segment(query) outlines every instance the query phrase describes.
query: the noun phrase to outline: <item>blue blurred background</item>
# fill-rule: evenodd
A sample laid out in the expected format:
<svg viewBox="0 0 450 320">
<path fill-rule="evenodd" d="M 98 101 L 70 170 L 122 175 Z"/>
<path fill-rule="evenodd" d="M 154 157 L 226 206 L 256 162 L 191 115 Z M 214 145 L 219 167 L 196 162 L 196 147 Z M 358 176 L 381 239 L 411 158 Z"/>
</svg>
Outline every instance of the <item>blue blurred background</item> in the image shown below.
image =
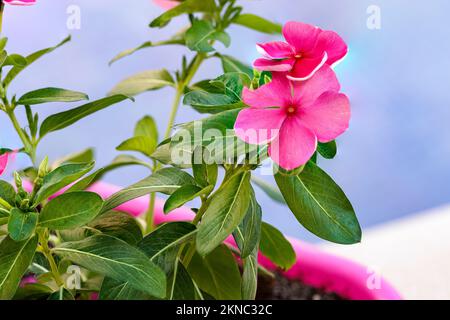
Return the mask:
<svg viewBox="0 0 450 320">
<path fill-rule="evenodd" d="M 353 116 L 350 130 L 338 140 L 339 153 L 334 161 L 320 161 L 322 165 L 344 189 L 353 203 L 363 227 L 367 227 L 450 202 L 450 127 L 448 123 L 450 119 L 450 29 L 447 24 L 450 2 L 446 0 L 435 0 L 427 2 L 400 0 L 312 0 L 308 1 L 276 0 L 242 1 L 246 12 L 252 12 L 281 23 L 291 20 L 306 22 L 337 31 L 349 43 L 350 55 L 336 68 L 345 93 L 352 99 Z M 166 39 L 185 24 L 184 18 L 174 20 L 165 30 L 148 29 L 148 22 L 163 11 L 148 0 L 121 1 L 117 0 L 38 0 L 38 5 L 31 7 L 7 7 L 4 19 L 4 35 L 9 37 L 9 52 L 27 54 L 55 44 L 69 34 L 73 34 L 73 41 L 33 65 L 16 80 L 10 89 L 19 95 L 37 88 L 53 86 L 86 92 L 92 99 L 102 97 L 120 80 L 139 71 L 162 68 L 176 70 L 182 54 L 187 53 L 180 47 L 166 47 L 147 49 L 109 67 L 108 62 L 116 53 L 138 45 L 145 41 Z M 99 113 L 59 133 L 49 135 L 42 144 L 38 156 L 49 155 L 52 159 L 81 150 L 88 146 L 95 147 L 98 165 L 108 164 L 117 154 L 115 147 L 132 134 L 134 123 L 145 114 L 150 114 L 157 119 L 162 133 L 167 121 L 173 92 L 170 88 L 138 96 L 136 103 L 126 102 Z M 275 204 L 262 193 L 257 194 L 264 211 L 264 218 L 292 236 L 313 241 L 319 240 L 300 227 L 286 207 Z M 233 39 L 232 47 L 224 51 L 250 64 L 258 56 L 254 43 L 275 40 L 280 38 L 261 34 L 237 26 L 230 29 Z M 147 172 L 139 168 L 126 168 L 107 176 L 106 181 L 124 186 L 141 179 Z M 0 146 L 12 148 L 21 145 L 3 113 L 0 117 Z M 66 25 L 67 9 L 71 5 L 77 5 L 81 10 L 81 30 L 69 30 Z M 381 7 L 381 30 L 371 30 L 365 25 L 369 16 L 366 11 L 371 4 Z M 211 59 L 201 70 L 198 79 L 216 77 L 221 71 L 218 61 Z M 71 106 L 52 104 L 38 107 L 43 117 Z M 177 119 L 182 122 L 199 117 L 195 112 L 183 106 Z M 26 157 L 19 157 L 17 166 L 27 165 Z"/>
</svg>

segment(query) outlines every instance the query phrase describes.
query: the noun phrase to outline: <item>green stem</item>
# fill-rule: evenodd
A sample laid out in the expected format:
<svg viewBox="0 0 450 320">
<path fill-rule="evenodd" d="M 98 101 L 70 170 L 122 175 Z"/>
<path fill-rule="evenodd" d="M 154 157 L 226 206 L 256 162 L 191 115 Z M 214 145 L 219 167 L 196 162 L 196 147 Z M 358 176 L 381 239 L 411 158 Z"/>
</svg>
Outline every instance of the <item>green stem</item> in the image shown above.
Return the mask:
<svg viewBox="0 0 450 320">
<path fill-rule="evenodd" d="M 52 275 L 56 283 L 59 287 L 63 287 L 64 283 L 59 272 L 56 262 L 48 246 L 48 230 L 46 230 L 42 233 L 39 233 L 40 243 L 42 250 L 42 252 L 48 261 L 50 265 Z"/>
<path fill-rule="evenodd" d="M 145 233 L 147 234 L 153 231 L 155 226 L 154 225 L 154 211 L 156 199 L 156 193 L 151 193 L 150 196 L 150 200 L 148 209 L 145 218 L 146 216 L 146 231 Z"/>
<path fill-rule="evenodd" d="M 35 161 L 36 155 L 35 157 L 36 152 L 35 147 L 29 140 L 27 136 L 23 131 L 14 113 L 14 110 L 7 110 L 8 117 L 9 117 L 13 125 L 13 126 L 21 140 L 23 144 L 26 151 L 29 155 L 33 164 L 34 165 L 35 165 Z"/>
<path fill-rule="evenodd" d="M 0 0 L 0 35 L 2 34 L 2 30 L 3 18 L 4 5 L 3 0 Z"/>
</svg>

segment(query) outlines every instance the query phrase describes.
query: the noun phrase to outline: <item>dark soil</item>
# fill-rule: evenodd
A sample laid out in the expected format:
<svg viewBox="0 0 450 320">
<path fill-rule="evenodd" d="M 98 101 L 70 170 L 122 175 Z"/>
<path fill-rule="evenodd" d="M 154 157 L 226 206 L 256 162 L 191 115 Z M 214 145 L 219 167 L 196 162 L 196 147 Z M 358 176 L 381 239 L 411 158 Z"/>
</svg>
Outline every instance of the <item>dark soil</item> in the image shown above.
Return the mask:
<svg viewBox="0 0 450 320">
<path fill-rule="evenodd" d="M 277 272 L 274 277 L 266 276 L 259 276 L 256 300 L 344 300 L 343 298 L 334 293 L 327 292 L 324 290 L 311 287 L 299 281 L 292 280 L 285 278 L 282 274 Z"/>
</svg>

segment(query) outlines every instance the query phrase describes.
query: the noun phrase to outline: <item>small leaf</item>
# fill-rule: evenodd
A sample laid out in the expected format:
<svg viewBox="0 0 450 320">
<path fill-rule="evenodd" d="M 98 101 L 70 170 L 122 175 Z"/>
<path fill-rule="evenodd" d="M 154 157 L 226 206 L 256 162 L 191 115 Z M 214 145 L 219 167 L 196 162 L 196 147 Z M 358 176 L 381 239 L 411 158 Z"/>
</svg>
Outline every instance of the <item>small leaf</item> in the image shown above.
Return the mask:
<svg viewBox="0 0 450 320">
<path fill-rule="evenodd" d="M 111 210 L 122 204 L 131 200 L 151 193 L 158 192 L 170 194 L 182 186 L 188 184 L 195 184 L 194 180 L 188 173 L 176 168 L 164 168 L 157 171 L 149 177 L 114 194 L 109 198 L 106 201 L 102 210 L 104 212 Z"/>
<path fill-rule="evenodd" d="M 236 260 L 229 248 L 224 245 L 220 245 L 209 254 L 203 258 L 197 253 L 194 255 L 187 269 L 189 273 L 199 288 L 215 298 L 219 300 L 237 300 L 241 299 L 241 277 Z"/>
<path fill-rule="evenodd" d="M 332 159 L 336 156 L 337 152 L 337 148 L 336 141 L 333 140 L 333 141 L 326 143 L 318 143 L 317 150 L 320 154 L 320 155 L 326 159 Z"/>
<path fill-rule="evenodd" d="M 156 141 L 153 139 L 149 137 L 145 136 L 135 136 L 124 141 L 118 146 L 115 148 L 119 151 L 134 151 L 139 152 L 146 156 L 150 157 L 155 150 L 156 148 Z"/>
<path fill-rule="evenodd" d="M 262 211 L 260 206 L 257 202 L 253 190 L 251 190 L 250 203 L 245 216 L 243 220 L 233 233 L 234 238 L 238 246 L 240 253 L 241 258 L 246 258 L 251 255 L 255 248 L 258 248 L 258 246 L 261 230 L 262 215 Z"/>
<path fill-rule="evenodd" d="M 233 23 L 244 26 L 251 29 L 264 33 L 271 34 L 280 34 L 282 30 L 282 26 L 280 24 L 274 23 L 256 15 L 252 14 L 240 14 L 233 22 Z"/>
<path fill-rule="evenodd" d="M 32 262 L 38 242 L 37 236 L 34 236 L 24 241 L 17 242 L 8 237 L 2 240 L 0 244 L 0 300 L 7 300 L 13 297 L 18 287 L 23 276 Z"/>
<path fill-rule="evenodd" d="M 154 119 L 150 116 L 145 116 L 137 122 L 134 132 L 134 136 L 143 136 L 151 138 L 155 141 L 155 145 L 157 143 L 158 139 L 158 130 Z"/>
<path fill-rule="evenodd" d="M 22 105 L 33 105 L 45 103 L 50 102 L 75 102 L 83 100 L 87 100 L 90 98 L 85 94 L 80 92 L 72 91 L 64 89 L 49 87 L 51 88 L 45 88 L 29 92 L 25 94 L 18 100 L 17 104 Z"/>
<path fill-rule="evenodd" d="M 252 182 L 268 195 L 271 199 L 281 204 L 286 204 L 285 200 L 284 200 L 283 196 L 277 188 L 266 181 L 258 177 L 254 176 L 252 176 Z"/>
<path fill-rule="evenodd" d="M 58 44 L 56 46 L 40 50 L 26 57 L 27 63 L 26 65 L 22 66 L 14 66 L 8 73 L 5 77 L 3 81 L 3 87 L 6 89 L 9 85 L 15 78 L 18 74 L 22 72 L 26 67 L 30 65 L 41 57 L 53 51 L 71 40 L 71 37 L 69 36 L 62 41 Z"/>
<path fill-rule="evenodd" d="M 79 152 L 73 153 L 66 156 L 56 161 L 52 164 L 52 167 L 56 168 L 64 164 L 83 163 L 89 163 L 95 160 L 94 151 L 92 148 L 88 148 Z"/>
<path fill-rule="evenodd" d="M 62 165 L 46 175 L 43 180 L 43 182 L 33 201 L 35 205 L 39 204 L 55 193 L 86 174 L 87 172 L 91 171 L 94 166 L 94 162 L 89 163 L 79 163 Z"/>
<path fill-rule="evenodd" d="M 45 119 L 41 125 L 40 132 L 40 136 L 41 138 L 47 134 L 55 131 L 63 129 L 88 116 L 94 113 L 104 109 L 110 106 L 118 103 L 130 98 L 124 95 L 114 95 L 91 102 L 82 106 L 59 113 L 52 115 Z"/>
<path fill-rule="evenodd" d="M 234 72 L 245 73 L 251 80 L 253 77 L 253 68 L 248 65 L 247 65 L 233 57 L 228 55 L 221 55 L 216 53 L 217 54 L 215 55 L 221 59 L 223 71 L 226 73 Z"/>
<path fill-rule="evenodd" d="M 160 70 L 154 70 L 141 72 L 137 74 L 127 78 L 122 81 L 113 88 L 109 94 L 110 95 L 120 94 L 128 96 L 135 96 L 144 92 L 148 91 L 155 90 L 168 86 L 174 86 L 174 81 L 172 77 L 169 72 L 165 68 Z"/>
<path fill-rule="evenodd" d="M 194 185 L 184 185 L 175 191 L 166 201 L 164 205 L 164 213 L 168 213 L 182 206 L 186 203 L 202 195 L 209 194 L 212 190 L 214 186 L 205 187 L 203 190 L 201 187 Z"/>
<path fill-rule="evenodd" d="M 195 20 L 192 25 L 190 29 L 187 30 L 186 35 L 186 43 L 187 47 L 193 51 L 202 52 L 210 52 L 215 50 L 212 45 L 212 41 L 216 40 L 222 42 L 226 48 L 230 45 L 231 40 L 228 34 L 222 31 L 218 31 L 214 29 L 210 22 L 203 20 Z"/>
<path fill-rule="evenodd" d="M 168 10 L 161 15 L 155 19 L 150 23 L 150 27 L 157 27 L 161 28 L 168 24 L 172 19 L 186 13 L 192 14 L 198 12 L 210 13 L 214 12 L 217 8 L 214 0 L 204 0 L 200 1 L 196 0 L 185 0 L 178 5 L 172 9 Z"/>
<path fill-rule="evenodd" d="M 9 205 L 13 206 L 15 202 L 16 193 L 14 187 L 6 181 L 0 180 L 0 198 L 1 198 L 6 201 Z"/>
<path fill-rule="evenodd" d="M 194 150 L 192 162 L 192 167 L 194 178 L 198 184 L 203 187 L 211 186 L 215 186 L 217 181 L 218 171 L 218 165 L 211 161 L 209 152 L 203 147 L 199 147 Z"/>
<path fill-rule="evenodd" d="M 245 172 L 236 175 L 229 180 L 220 187 L 213 196 L 208 199 L 209 205 L 200 224 L 196 242 L 198 252 L 202 255 L 208 254 L 218 246 L 236 229 L 243 219 L 249 207 L 251 191 L 250 180 L 250 172 Z"/>
<path fill-rule="evenodd" d="M 95 193 L 82 191 L 65 193 L 50 201 L 43 209 L 40 214 L 39 225 L 41 227 L 46 227 L 55 230 L 62 230 L 75 228 L 83 226 L 90 222 L 97 216 L 101 209 L 103 204 L 103 201 L 101 197 Z"/>
<path fill-rule="evenodd" d="M 10 54 L 12 55 L 8 55 L 4 63 L 3 62 L 3 66 L 10 66 L 25 67 L 28 63 L 26 58 L 18 54 Z"/>
<path fill-rule="evenodd" d="M 353 244 L 361 241 L 361 229 L 353 208 L 349 200 L 341 189 L 328 175 L 312 162 L 308 162 L 302 172 L 296 176 L 285 176 L 279 173 L 275 175 L 275 179 L 289 207 L 301 224 L 311 232 L 326 240 L 342 244 Z"/>
<path fill-rule="evenodd" d="M 261 232 L 260 247 L 261 253 L 272 261 L 276 265 L 281 268 L 285 270 L 289 269 L 296 261 L 296 255 L 294 249 L 290 243 L 283 235 L 279 230 L 269 224 L 263 222 L 261 228 Z"/>
<path fill-rule="evenodd" d="M 35 212 L 24 212 L 17 208 L 13 208 L 10 213 L 8 225 L 8 229 L 9 235 L 13 240 L 18 241 L 23 241 L 29 238 L 34 234 L 36 227 L 38 219 L 38 214 Z"/>
<path fill-rule="evenodd" d="M 146 255 L 142 252 L 123 241 L 107 235 L 96 235 L 81 241 L 64 243 L 59 247 L 54 248 L 53 252 L 78 264 L 85 268 L 120 281 L 128 282 L 134 288 L 145 292 L 155 297 L 164 298 L 166 294 L 166 277 L 162 270 L 149 260 Z"/>
</svg>

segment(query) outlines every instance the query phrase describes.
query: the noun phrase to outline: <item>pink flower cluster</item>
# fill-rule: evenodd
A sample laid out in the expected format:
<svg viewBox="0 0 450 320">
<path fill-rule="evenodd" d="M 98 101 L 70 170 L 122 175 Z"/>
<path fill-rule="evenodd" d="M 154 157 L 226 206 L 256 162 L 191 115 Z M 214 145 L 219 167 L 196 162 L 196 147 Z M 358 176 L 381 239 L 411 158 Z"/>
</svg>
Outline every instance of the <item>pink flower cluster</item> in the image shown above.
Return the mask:
<svg viewBox="0 0 450 320">
<path fill-rule="evenodd" d="M 346 95 L 340 93 L 340 85 L 331 67 L 344 58 L 347 52 L 347 45 L 336 33 L 298 22 L 287 22 L 282 31 L 287 42 L 272 42 L 257 45 L 258 51 L 262 52 L 263 58 L 255 60 L 254 67 L 259 70 L 272 72 L 272 81 L 256 90 L 243 89 L 243 101 L 250 107 L 240 111 L 235 124 L 235 131 L 238 137 L 250 144 L 269 144 L 269 155 L 278 165 L 287 170 L 292 170 L 305 164 L 316 151 L 318 142 L 331 142 L 348 129 L 350 118 L 350 102 Z"/>
</svg>

